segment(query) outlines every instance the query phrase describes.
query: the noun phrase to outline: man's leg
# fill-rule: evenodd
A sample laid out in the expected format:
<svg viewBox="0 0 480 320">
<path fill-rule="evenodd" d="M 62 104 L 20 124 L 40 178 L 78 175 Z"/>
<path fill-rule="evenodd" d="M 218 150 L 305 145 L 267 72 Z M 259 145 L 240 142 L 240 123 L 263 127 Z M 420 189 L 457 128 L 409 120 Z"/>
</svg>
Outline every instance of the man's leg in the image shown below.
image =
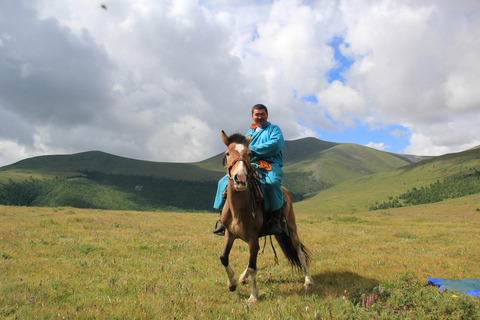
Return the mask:
<svg viewBox="0 0 480 320">
<path fill-rule="evenodd" d="M 216 196 L 214 204 L 214 208 L 218 210 L 222 210 L 225 203 L 226 193 L 226 188 L 228 184 L 228 177 L 226 174 L 219 182 L 218 184 Z M 217 221 L 216 227 L 213 231 L 213 233 L 220 236 L 224 236 L 225 229 L 220 219 L 219 221 Z M 221 212 L 220 214 L 220 218 L 221 220 Z"/>
<path fill-rule="evenodd" d="M 282 211 L 281 207 L 280 209 L 274 211 L 266 214 L 269 216 L 268 227 L 268 232 L 270 235 L 274 235 L 281 234 L 283 231 L 281 225 L 280 218 L 281 220 L 281 209 Z"/>
<path fill-rule="evenodd" d="M 269 234 L 274 235 L 282 233 L 281 221 L 281 217 L 283 202 L 283 192 L 281 188 L 281 179 L 282 175 L 270 171 L 267 174 L 265 181 L 265 192 L 267 193 L 268 203 L 266 210 L 268 221 Z"/>
</svg>

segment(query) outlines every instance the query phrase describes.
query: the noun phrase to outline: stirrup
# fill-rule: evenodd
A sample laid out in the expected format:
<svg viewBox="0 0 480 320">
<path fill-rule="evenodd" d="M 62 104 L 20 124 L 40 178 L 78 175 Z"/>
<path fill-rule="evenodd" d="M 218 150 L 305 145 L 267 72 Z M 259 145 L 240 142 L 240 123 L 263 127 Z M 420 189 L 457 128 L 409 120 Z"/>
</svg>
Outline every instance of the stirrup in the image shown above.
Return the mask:
<svg viewBox="0 0 480 320">
<path fill-rule="evenodd" d="M 225 229 L 224 225 L 221 222 L 221 220 L 218 220 L 216 223 L 215 228 L 212 233 L 219 236 L 224 236 L 225 234 Z"/>
</svg>

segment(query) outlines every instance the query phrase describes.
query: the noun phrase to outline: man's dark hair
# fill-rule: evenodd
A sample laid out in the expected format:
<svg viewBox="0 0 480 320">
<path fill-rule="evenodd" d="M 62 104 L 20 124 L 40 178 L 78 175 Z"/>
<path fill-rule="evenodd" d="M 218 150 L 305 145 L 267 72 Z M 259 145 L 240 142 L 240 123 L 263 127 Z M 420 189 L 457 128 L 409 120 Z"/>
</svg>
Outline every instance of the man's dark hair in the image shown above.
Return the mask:
<svg viewBox="0 0 480 320">
<path fill-rule="evenodd" d="M 252 116 L 254 112 L 254 110 L 265 110 L 265 111 L 268 116 L 268 110 L 266 106 L 262 104 L 257 104 L 252 107 Z"/>
</svg>

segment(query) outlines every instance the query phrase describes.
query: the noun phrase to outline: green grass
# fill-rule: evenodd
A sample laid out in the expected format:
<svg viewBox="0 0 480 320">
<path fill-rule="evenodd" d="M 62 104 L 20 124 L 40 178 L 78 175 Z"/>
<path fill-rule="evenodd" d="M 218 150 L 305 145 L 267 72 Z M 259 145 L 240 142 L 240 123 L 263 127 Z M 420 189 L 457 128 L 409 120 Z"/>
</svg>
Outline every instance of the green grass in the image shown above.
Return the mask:
<svg viewBox="0 0 480 320">
<path fill-rule="evenodd" d="M 17 182 L 19 182 L 27 180 L 31 178 L 41 179 L 44 177 L 50 179 L 55 178 L 55 175 L 52 175 L 40 173 L 24 172 L 20 170 L 6 170 L 4 171 L 0 171 L 0 184 L 4 183 L 8 183 L 11 180 Z"/>
<path fill-rule="evenodd" d="M 7 319 L 97 318 L 102 319 L 210 319 L 214 318 L 235 319 L 424 319 L 471 319 L 480 316 L 480 299 L 437 290 L 426 285 L 427 276 L 457 279 L 480 278 L 480 235 L 478 231 L 480 224 L 480 194 L 434 204 L 371 212 L 318 214 L 304 213 L 296 214 L 301 239 L 313 253 L 311 273 L 316 283 L 307 292 L 303 287 L 303 277 L 291 269 L 282 255 L 279 266 L 275 266 L 273 253 L 268 244 L 259 258 L 258 282 L 261 300 L 255 305 L 248 305 L 249 283 L 232 293 L 226 290 L 226 275 L 219 259 L 224 239 L 210 234 L 218 215 L 206 214 L 87 210 L 70 208 L 0 207 L 0 317 Z M 245 243 L 237 241 L 231 253 L 231 263 L 238 276 L 247 264 L 249 252 Z"/>
</svg>

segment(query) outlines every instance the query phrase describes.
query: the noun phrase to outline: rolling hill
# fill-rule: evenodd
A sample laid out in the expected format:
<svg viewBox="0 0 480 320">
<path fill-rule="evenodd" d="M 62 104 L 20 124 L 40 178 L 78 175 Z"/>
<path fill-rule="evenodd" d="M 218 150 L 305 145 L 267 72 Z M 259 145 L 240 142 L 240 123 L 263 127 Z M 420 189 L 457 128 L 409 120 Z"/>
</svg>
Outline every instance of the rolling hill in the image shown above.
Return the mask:
<svg viewBox="0 0 480 320">
<path fill-rule="evenodd" d="M 49 177 L 67 177 L 80 175 L 85 172 L 92 171 L 96 171 L 108 174 L 114 174 L 148 176 L 177 180 L 200 181 L 217 179 L 222 176 L 218 172 L 200 168 L 196 165 L 192 163 L 173 163 L 146 161 L 133 159 L 114 155 L 99 151 L 93 151 L 67 155 L 54 155 L 40 156 L 22 160 L 11 165 L 0 168 L 0 172 L 7 172 L 21 174 L 31 174 Z"/>
<path fill-rule="evenodd" d="M 136 210 L 210 211 L 218 180 L 225 172 L 220 163 L 221 154 L 196 163 L 169 163 L 137 160 L 113 155 L 98 151 L 67 155 L 51 155 L 31 158 L 0 168 L 0 182 L 5 190 L 13 190 L 20 187 L 28 191 L 22 201 L 5 203 L 5 199 L 9 199 L 19 192 L 3 193 L 3 204 L 16 204 L 46 206 L 67 206 L 91 208 Z M 480 168 L 478 156 L 480 149 L 472 149 L 460 153 L 431 158 L 393 154 L 354 144 L 343 144 L 328 142 L 312 138 L 286 141 L 284 148 L 284 184 L 294 195 L 297 210 L 309 212 L 345 212 L 363 210 L 371 203 L 407 190 L 422 183 L 426 184 L 459 174 L 465 167 Z"/>
<path fill-rule="evenodd" d="M 395 197 L 413 188 L 427 188 L 433 183 L 472 174 L 480 170 L 480 148 L 473 148 L 462 152 L 449 154 L 427 159 L 391 170 L 375 174 L 366 175 L 340 183 L 327 190 L 323 190 L 305 201 L 300 202 L 296 204 L 296 209 L 301 212 L 344 213 L 351 213 L 367 210 L 372 203 L 386 201 L 390 197 Z"/>
</svg>

